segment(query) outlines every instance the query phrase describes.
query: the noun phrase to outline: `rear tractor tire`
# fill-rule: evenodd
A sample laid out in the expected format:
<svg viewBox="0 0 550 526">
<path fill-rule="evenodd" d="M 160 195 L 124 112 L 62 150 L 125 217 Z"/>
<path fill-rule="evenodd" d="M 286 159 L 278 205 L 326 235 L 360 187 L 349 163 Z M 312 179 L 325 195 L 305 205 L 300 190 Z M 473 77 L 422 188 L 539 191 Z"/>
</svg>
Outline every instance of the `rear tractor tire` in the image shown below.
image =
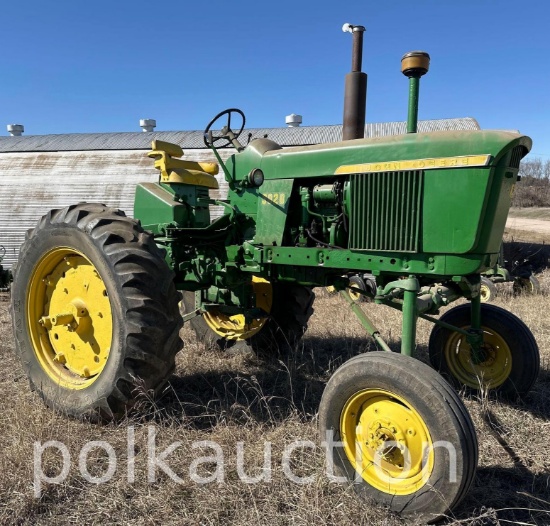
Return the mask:
<svg viewBox="0 0 550 526">
<path fill-rule="evenodd" d="M 360 497 L 373 500 L 404 516 L 424 522 L 437 520 L 460 502 L 469 490 L 477 468 L 478 450 L 475 429 L 466 408 L 448 383 L 431 368 L 411 357 L 385 352 L 371 352 L 353 358 L 342 365 L 329 380 L 322 397 L 319 412 L 320 439 L 327 445 L 328 465 L 336 468 L 334 475 L 343 475 L 351 484 Z"/>
<path fill-rule="evenodd" d="M 238 348 L 248 349 L 259 353 L 266 351 L 270 353 L 290 349 L 296 345 L 307 329 L 309 319 L 313 313 L 314 294 L 310 288 L 296 284 L 270 283 L 260 278 L 253 277 L 253 285 L 257 300 L 257 306 L 269 313 L 268 317 L 255 320 L 250 324 L 246 324 L 243 315 L 228 316 L 216 311 L 198 316 L 190 320 L 191 325 L 200 341 L 223 350 Z M 183 301 L 186 313 L 195 310 L 195 292 L 183 292 Z"/>
<path fill-rule="evenodd" d="M 367 285 L 362 277 L 357 275 L 355 275 L 350 277 L 349 282 L 349 286 L 353 287 L 362 291 L 367 291 Z M 361 293 L 352 290 L 348 290 L 349 295 L 352 300 L 356 302 L 362 302 L 367 300 L 367 297 Z"/>
<path fill-rule="evenodd" d="M 126 217 L 122 211 L 97 204 L 82 203 L 59 210 L 52 210 L 40 220 L 35 229 L 29 231 L 21 248 L 12 290 L 12 312 L 17 353 L 33 387 L 49 406 L 71 416 L 110 419 L 122 417 L 144 393 L 159 391 L 174 369 L 176 354 L 182 346 L 179 334 L 182 323 L 178 308 L 178 296 L 173 283 L 173 276 L 151 234 L 144 231 L 137 221 Z"/>
<path fill-rule="evenodd" d="M 348 292 L 352 300 L 356 302 L 371 302 L 376 293 L 377 288 L 375 278 L 373 277 L 362 277 L 358 275 L 354 275 L 349 280 L 349 285 L 355 288 L 357 288 L 368 293 L 369 294 L 362 294 L 354 291 L 348 290 Z"/>
<path fill-rule="evenodd" d="M 465 336 L 457 332 L 436 325 L 430 335 L 429 344 L 430 361 L 435 368 L 458 389 L 464 388 L 473 393 L 489 391 L 506 399 L 513 399 L 526 396 L 538 377 L 540 366 L 540 356 L 538 346 L 529 328 L 515 315 L 497 306 L 485 304 L 481 306 L 481 322 L 484 338 L 481 363 L 474 363 L 470 346 Z M 470 304 L 464 304 L 447 311 L 440 319 L 448 324 L 464 329 L 470 328 Z"/>
</svg>

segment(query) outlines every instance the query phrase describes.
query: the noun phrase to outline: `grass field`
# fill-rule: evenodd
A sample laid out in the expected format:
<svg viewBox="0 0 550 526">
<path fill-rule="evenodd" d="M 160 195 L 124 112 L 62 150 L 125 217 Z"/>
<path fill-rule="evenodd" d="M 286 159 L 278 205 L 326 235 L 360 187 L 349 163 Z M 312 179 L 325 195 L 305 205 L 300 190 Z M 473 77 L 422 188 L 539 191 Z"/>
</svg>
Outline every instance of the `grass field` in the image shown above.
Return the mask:
<svg viewBox="0 0 550 526">
<path fill-rule="evenodd" d="M 530 207 L 526 208 L 511 208 L 509 213 L 509 217 L 514 218 L 530 218 L 535 219 L 550 220 L 550 208 L 544 207 Z"/>
<path fill-rule="evenodd" d="M 311 477 L 309 484 L 299 485 L 285 478 L 281 465 L 284 448 L 295 439 L 317 441 L 316 412 L 325 383 L 339 365 L 352 356 L 375 348 L 340 297 L 331 297 L 321 290 L 314 304 L 315 312 L 304 340 L 294 354 L 283 359 L 255 357 L 249 354 L 229 355 L 204 347 L 186 326 L 182 333 L 186 348 L 178 357 L 176 374 L 156 404 L 144 397 L 138 412 L 120 424 L 98 425 L 71 420 L 51 412 L 30 389 L 15 355 L 7 302 L 0 302 L 0 400 L 0 524 L 153 524 L 388 525 L 410 524 L 378 507 L 360 502 L 349 488 L 326 480 L 323 450 L 305 447 L 295 450 L 291 458 L 293 473 Z M 541 375 L 528 399 L 520 406 L 473 398 L 464 400 L 476 425 L 480 448 L 480 463 L 473 488 L 448 523 L 476 525 L 517 524 L 550 524 L 550 318 L 548 314 L 550 291 L 550 270 L 540 275 L 543 291 L 540 296 L 512 298 L 509 284 L 500 286 L 496 304 L 516 313 L 532 329 L 542 353 Z M 33 444 L 57 439 L 67 446 L 72 462 L 65 481 L 59 484 L 43 484 L 40 498 L 35 497 L 33 487 Z M 87 441 L 107 440 L 116 454 L 116 470 L 109 482 L 94 485 L 84 479 L 77 460 Z M 219 443 L 225 460 L 224 482 L 199 483 L 190 479 L 189 469 L 193 460 L 213 451 L 193 449 L 193 443 L 208 440 Z M 167 458 L 170 468 L 180 476 L 178 484 L 160 471 L 150 483 L 146 462 L 149 433 L 156 433 L 155 442 L 159 452 L 177 440 L 181 443 Z M 272 442 L 272 481 L 253 484 L 242 482 L 237 475 L 237 442 L 243 442 L 247 474 L 257 474 L 263 463 L 264 443 Z M 391 346 L 399 348 L 400 314 L 387 308 L 365 305 Z M 109 466 L 107 452 L 94 448 L 87 457 L 86 466 L 91 476 L 101 476 Z M 47 449 L 41 458 L 43 472 L 52 478 L 61 471 L 63 461 L 56 449 Z M 430 324 L 419 321 L 417 357 L 426 362 Z M 135 434 L 134 482 L 128 482 L 128 428 Z M 206 461 L 201 467 L 204 477 L 216 467 Z"/>
</svg>

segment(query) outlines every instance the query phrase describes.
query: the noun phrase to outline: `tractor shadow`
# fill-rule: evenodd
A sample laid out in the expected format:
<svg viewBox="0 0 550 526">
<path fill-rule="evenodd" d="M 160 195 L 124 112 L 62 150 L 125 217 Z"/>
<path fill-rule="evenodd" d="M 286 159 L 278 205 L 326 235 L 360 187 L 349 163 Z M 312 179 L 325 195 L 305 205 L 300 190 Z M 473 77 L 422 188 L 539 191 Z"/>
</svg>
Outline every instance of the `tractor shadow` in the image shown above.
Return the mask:
<svg viewBox="0 0 550 526">
<path fill-rule="evenodd" d="M 379 350 L 370 337 L 306 337 L 292 352 L 276 355 L 255 355 L 251 352 L 244 355 L 238 368 L 231 368 L 231 355 L 226 356 L 228 367 L 223 367 L 224 351 L 207 351 L 217 358 L 216 363 L 223 365 L 196 372 L 172 376 L 169 383 L 155 401 L 145 397 L 143 404 L 138 404 L 136 413 L 159 424 L 176 424 L 203 430 L 211 428 L 223 421 L 240 425 L 247 423 L 265 423 L 275 425 L 291 417 L 297 417 L 303 421 L 310 421 L 315 417 L 325 385 L 337 368 L 355 355 Z M 532 391 L 523 401 L 509 402 L 498 400 L 500 404 L 531 413 L 535 417 L 550 420 L 550 372 L 543 369 Z M 427 346 L 418 345 L 414 357 L 429 365 Z M 400 340 L 391 340 L 387 343 L 393 352 L 400 353 Z"/>
<path fill-rule="evenodd" d="M 343 363 L 357 354 L 377 350 L 371 338 L 307 337 L 292 353 L 259 357 L 253 355 L 243 358 L 244 366 L 195 373 L 175 375 L 156 401 L 150 403 L 148 410 L 139 409 L 137 418 L 163 426 L 179 426 L 192 430 L 211 431 L 218 425 L 262 425 L 275 426 L 289 419 L 296 419 L 303 423 L 312 422 L 315 418 L 324 388 L 332 373 Z M 487 466 L 478 468 L 474 483 L 464 500 L 449 519 L 472 525 L 497 525 L 502 520 L 513 523 L 550 524 L 550 502 L 548 490 L 550 486 L 550 472 L 533 473 L 506 439 L 503 429 L 489 402 L 489 408 L 484 423 L 485 431 L 492 434 L 513 463 L 511 467 Z M 525 403 L 510 405 L 546 419 L 550 419 L 550 405 L 548 395 L 550 384 L 550 372 L 543 370 L 533 392 Z M 422 361 L 426 361 L 427 349 L 420 345 L 415 352 Z M 401 344 L 399 340 L 388 342 L 392 351 L 398 352 Z M 209 350 L 211 356 L 224 359 L 223 352 Z M 231 357 L 227 355 L 227 364 L 232 364 Z"/>
<path fill-rule="evenodd" d="M 495 402 L 499 404 L 525 412 L 529 413 L 535 417 L 547 420 L 550 420 L 550 371 L 541 368 L 537 380 L 531 390 L 523 400 L 518 399 L 513 401 L 502 399 L 489 396 L 489 403 Z M 428 346 L 424 345 L 417 345 L 414 357 L 430 366 Z M 470 399 L 479 400 L 479 394 L 469 394 L 462 392 L 461 394 Z M 392 342 L 389 347 L 395 352 L 399 352 L 399 342 Z"/>
<path fill-rule="evenodd" d="M 526 468 L 515 465 L 511 467 L 490 466 L 478 468 L 473 485 L 462 503 L 455 509 L 453 518 L 463 523 L 467 517 L 471 519 L 470 525 L 499 525 L 504 523 L 519 524 L 548 525 L 550 521 L 550 501 L 548 495 L 548 488 L 550 481 L 550 473 L 534 474 Z"/>
<path fill-rule="evenodd" d="M 524 400 L 513 402 L 500 401 L 502 404 L 525 412 L 528 412 L 535 417 L 550 421 L 550 371 L 545 369 L 541 369 L 537 380 L 535 384 Z"/>
<path fill-rule="evenodd" d="M 537 436 L 532 437 L 541 443 L 540 458 L 522 458 L 523 452 L 512 445 L 508 439 L 509 433 L 514 433 L 515 429 L 509 422 L 503 423 L 498 413 L 499 407 L 489 402 L 482 411 L 483 424 L 481 431 L 483 435 L 490 435 L 508 456 L 512 466 L 508 467 L 496 466 L 486 466 L 478 468 L 473 486 L 462 503 L 455 511 L 455 516 L 462 523 L 465 517 L 471 518 L 470 525 L 498 525 L 503 523 L 545 525 L 550 524 L 550 470 L 546 461 L 548 442 Z M 502 406 L 507 406 L 524 412 L 528 411 L 534 416 L 544 420 L 550 420 L 550 372 L 542 370 L 532 391 L 522 403 L 512 403 L 498 402 Z M 538 473 L 534 473 L 529 467 L 533 465 L 538 466 Z M 543 427 L 541 433 L 546 433 Z M 471 510 L 475 510 L 473 517 Z"/>
<path fill-rule="evenodd" d="M 210 355 L 222 360 L 222 367 L 197 373 L 174 375 L 167 386 L 154 402 L 146 398 L 137 408 L 136 415 L 142 414 L 141 419 L 152 420 L 161 425 L 181 425 L 196 429 L 207 430 L 222 422 L 240 425 L 254 423 L 276 425 L 294 416 L 305 422 L 315 418 L 326 382 L 338 367 L 355 355 L 377 349 L 370 338 L 346 337 L 306 337 L 292 352 L 276 355 L 255 355 L 251 352 L 245 352 L 239 361 L 239 368 L 223 368 L 223 351 L 207 351 Z M 391 342 L 389 347 L 399 349 L 399 342 Z M 227 355 L 227 364 L 231 364 L 235 356 Z"/>
</svg>

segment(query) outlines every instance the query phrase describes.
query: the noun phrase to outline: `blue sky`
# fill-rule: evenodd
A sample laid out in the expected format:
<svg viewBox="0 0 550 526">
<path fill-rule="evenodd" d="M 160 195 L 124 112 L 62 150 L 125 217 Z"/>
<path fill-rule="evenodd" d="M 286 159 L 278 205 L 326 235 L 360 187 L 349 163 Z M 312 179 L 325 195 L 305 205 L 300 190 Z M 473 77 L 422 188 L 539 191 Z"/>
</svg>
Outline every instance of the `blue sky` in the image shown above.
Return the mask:
<svg viewBox="0 0 550 526">
<path fill-rule="evenodd" d="M 533 155 L 550 160 L 550 2 L 506 0 L 377 0 L 320 1 L 279 0 L 275 2 L 232 1 L 54 0 L 6 0 L 2 5 L 0 69 L 0 134 L 6 135 L 5 124 L 24 123 L 26 134 L 123 131 L 137 131 L 139 118 L 156 118 L 159 130 L 201 130 L 214 114 L 230 106 L 243 109 L 251 127 L 283 126 L 285 114 L 302 113 L 305 125 L 334 124 L 342 121 L 343 77 L 350 67 L 351 35 L 340 32 L 343 22 L 366 25 L 363 68 L 368 73 L 367 120 L 371 122 L 406 120 L 407 81 L 400 72 L 400 58 L 404 52 L 421 48 L 432 55 L 431 70 L 421 83 L 420 119 L 474 116 L 483 128 L 518 129 L 534 138 Z"/>
</svg>

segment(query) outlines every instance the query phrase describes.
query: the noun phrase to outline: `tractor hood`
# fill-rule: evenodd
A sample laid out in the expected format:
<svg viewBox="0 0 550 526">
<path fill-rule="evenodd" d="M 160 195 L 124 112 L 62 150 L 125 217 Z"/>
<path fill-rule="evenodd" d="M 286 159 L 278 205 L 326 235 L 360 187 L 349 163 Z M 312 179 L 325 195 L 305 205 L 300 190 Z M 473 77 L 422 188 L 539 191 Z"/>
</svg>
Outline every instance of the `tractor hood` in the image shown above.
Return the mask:
<svg viewBox="0 0 550 526">
<path fill-rule="evenodd" d="M 311 146 L 292 147 L 283 149 L 273 141 L 266 139 L 255 140 L 241 153 L 233 156 L 228 160 L 227 167 L 238 180 L 245 176 L 252 168 L 261 168 L 266 179 L 295 178 L 303 178 L 352 173 L 414 169 L 447 168 L 474 166 L 495 166 L 504 155 L 516 146 L 521 146 L 519 160 L 530 151 L 533 142 L 527 136 L 512 132 L 482 130 L 478 131 L 449 131 L 411 134 L 345 141 Z M 424 164 L 409 165 L 400 163 L 400 161 L 422 160 Z"/>
</svg>

